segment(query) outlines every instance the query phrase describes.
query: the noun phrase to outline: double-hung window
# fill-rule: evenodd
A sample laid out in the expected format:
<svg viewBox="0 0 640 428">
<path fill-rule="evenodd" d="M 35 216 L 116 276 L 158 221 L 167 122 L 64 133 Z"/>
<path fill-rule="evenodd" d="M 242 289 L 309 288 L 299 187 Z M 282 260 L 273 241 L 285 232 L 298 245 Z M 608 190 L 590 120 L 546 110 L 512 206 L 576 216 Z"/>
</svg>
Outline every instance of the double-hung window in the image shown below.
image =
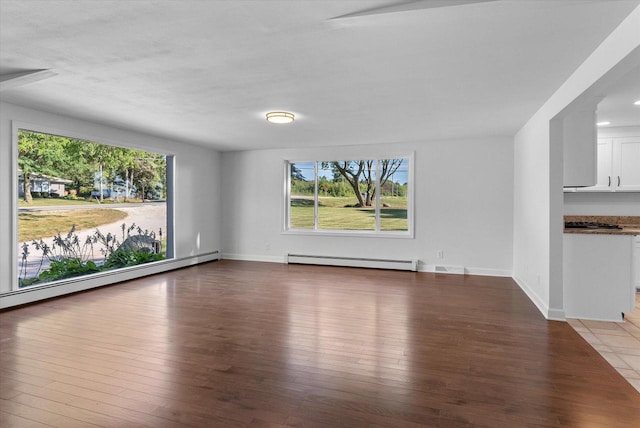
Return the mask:
<svg viewBox="0 0 640 428">
<path fill-rule="evenodd" d="M 353 160 L 319 161 L 286 161 L 286 212 L 284 228 L 286 232 L 317 233 L 354 233 L 366 235 L 389 235 L 411 237 L 412 233 L 413 216 L 412 207 L 412 155 L 393 158 L 372 158 Z"/>
</svg>

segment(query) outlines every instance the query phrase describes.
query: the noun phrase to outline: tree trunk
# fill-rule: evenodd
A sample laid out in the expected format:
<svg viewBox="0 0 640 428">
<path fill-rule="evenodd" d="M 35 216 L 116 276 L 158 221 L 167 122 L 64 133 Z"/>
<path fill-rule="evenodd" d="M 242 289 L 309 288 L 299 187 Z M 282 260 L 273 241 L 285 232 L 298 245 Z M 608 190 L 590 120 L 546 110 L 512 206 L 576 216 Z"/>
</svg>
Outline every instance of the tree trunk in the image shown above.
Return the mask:
<svg viewBox="0 0 640 428">
<path fill-rule="evenodd" d="M 347 180 L 351 186 L 355 193 L 358 202 L 357 206 L 361 207 L 365 207 L 365 202 L 360 191 L 357 181 L 354 183 L 351 179 L 347 178 Z"/>
<path fill-rule="evenodd" d="M 25 203 L 30 204 L 32 203 L 31 184 L 30 178 L 30 174 L 26 171 L 23 175 L 24 195 L 24 199 Z"/>
<path fill-rule="evenodd" d="M 125 192 L 124 201 L 127 202 L 129 195 L 130 184 L 129 179 L 129 173 L 128 168 L 125 168 Z"/>
<path fill-rule="evenodd" d="M 130 185 L 132 190 L 133 190 L 134 184 L 134 171 L 133 168 L 130 172 Z"/>
<path fill-rule="evenodd" d="M 103 196 L 103 170 L 102 163 L 100 163 L 99 168 L 100 175 L 99 180 L 99 197 L 100 203 L 102 203 L 104 199 Z"/>
</svg>

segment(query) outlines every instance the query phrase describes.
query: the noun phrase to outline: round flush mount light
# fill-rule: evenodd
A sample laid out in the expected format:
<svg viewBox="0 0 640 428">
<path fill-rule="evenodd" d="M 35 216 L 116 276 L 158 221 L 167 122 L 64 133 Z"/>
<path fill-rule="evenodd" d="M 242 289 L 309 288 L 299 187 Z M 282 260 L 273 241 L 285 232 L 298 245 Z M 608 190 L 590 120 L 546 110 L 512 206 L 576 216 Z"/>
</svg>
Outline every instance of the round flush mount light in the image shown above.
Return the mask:
<svg viewBox="0 0 640 428">
<path fill-rule="evenodd" d="M 638 100 L 633 103 L 633 104 L 637 106 L 640 106 L 640 100 Z"/>
<path fill-rule="evenodd" d="M 293 113 L 281 111 L 270 112 L 266 113 L 266 120 L 271 123 L 278 124 L 286 124 L 294 122 L 295 116 Z"/>
</svg>

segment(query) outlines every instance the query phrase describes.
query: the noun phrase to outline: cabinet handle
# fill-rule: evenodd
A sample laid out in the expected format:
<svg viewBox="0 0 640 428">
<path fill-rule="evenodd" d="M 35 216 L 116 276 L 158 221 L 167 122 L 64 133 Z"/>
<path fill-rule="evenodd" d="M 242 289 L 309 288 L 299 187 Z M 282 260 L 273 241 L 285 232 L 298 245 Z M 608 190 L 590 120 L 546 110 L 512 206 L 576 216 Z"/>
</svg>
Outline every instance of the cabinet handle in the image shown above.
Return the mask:
<svg viewBox="0 0 640 428">
<path fill-rule="evenodd" d="M 617 176 L 618 183 L 618 187 L 620 187 L 621 183 L 621 181 L 620 176 Z"/>
<path fill-rule="evenodd" d="M 612 186 L 611 185 L 611 176 L 608 176 L 608 187 Z"/>
</svg>

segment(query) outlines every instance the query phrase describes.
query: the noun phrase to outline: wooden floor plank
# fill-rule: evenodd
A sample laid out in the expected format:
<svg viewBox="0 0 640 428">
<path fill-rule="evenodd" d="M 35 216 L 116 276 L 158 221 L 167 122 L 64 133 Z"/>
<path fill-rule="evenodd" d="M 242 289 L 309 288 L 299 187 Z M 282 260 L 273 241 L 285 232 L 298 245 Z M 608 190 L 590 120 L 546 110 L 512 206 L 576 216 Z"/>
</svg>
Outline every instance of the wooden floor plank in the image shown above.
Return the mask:
<svg viewBox="0 0 640 428">
<path fill-rule="evenodd" d="M 0 312 L 0 426 L 127 426 L 314 427 L 341 426 L 402 427 L 437 426 L 628 427 L 640 420 L 640 395 L 567 324 L 545 320 L 511 279 L 231 261 L 209 263 Z"/>
</svg>

